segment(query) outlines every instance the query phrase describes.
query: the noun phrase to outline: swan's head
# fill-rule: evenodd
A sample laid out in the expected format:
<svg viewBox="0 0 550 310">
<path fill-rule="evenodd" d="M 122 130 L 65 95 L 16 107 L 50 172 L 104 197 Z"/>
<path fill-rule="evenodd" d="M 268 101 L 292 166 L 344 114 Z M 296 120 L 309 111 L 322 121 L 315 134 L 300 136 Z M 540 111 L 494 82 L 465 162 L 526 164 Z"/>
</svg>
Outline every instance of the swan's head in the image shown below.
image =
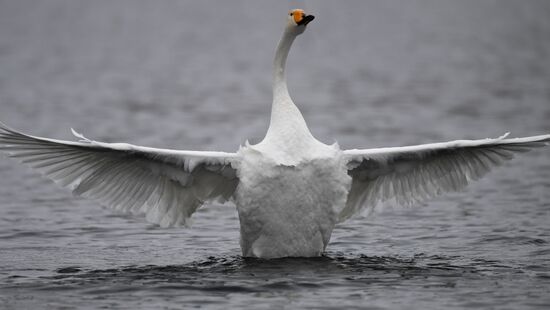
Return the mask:
<svg viewBox="0 0 550 310">
<path fill-rule="evenodd" d="M 303 33 L 308 23 L 312 21 L 315 17 L 311 15 L 306 14 L 303 9 L 294 9 L 288 12 L 288 18 L 287 29 L 293 32 L 297 35 Z"/>
</svg>

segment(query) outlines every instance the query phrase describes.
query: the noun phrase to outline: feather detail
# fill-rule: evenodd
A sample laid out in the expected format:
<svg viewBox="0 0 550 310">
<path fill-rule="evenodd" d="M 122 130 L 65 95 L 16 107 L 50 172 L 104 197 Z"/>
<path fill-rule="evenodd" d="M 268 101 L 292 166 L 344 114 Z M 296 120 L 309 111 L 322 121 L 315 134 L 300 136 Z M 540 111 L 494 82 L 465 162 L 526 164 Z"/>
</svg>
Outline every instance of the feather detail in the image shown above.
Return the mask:
<svg viewBox="0 0 550 310">
<path fill-rule="evenodd" d="M 550 142 L 550 135 L 544 135 L 522 138 L 506 139 L 508 133 L 495 139 L 462 140 L 413 146 L 383 148 L 362 150 L 345 150 L 344 154 L 348 163 L 348 172 L 352 178 L 352 183 L 347 202 L 345 207 L 340 214 L 341 222 L 362 211 L 366 206 L 373 207 L 378 203 L 391 199 L 395 199 L 397 203 L 404 205 L 415 203 L 438 195 L 444 192 L 461 190 L 473 180 L 477 180 L 487 173 L 494 167 L 501 165 L 504 161 L 512 159 L 516 153 L 526 152 L 534 148 L 545 146 Z"/>
<path fill-rule="evenodd" d="M 0 123 L 0 150 L 37 170 L 63 187 L 69 188 L 74 194 L 93 199 L 104 205 L 120 211 L 146 215 L 147 220 L 165 227 L 189 224 L 189 219 L 193 212 L 205 202 L 211 200 L 226 201 L 231 198 L 239 181 L 232 166 L 240 159 L 236 153 L 183 151 L 148 148 L 122 143 L 106 143 L 94 141 L 71 129 L 74 136 L 80 139 L 80 142 L 65 141 L 36 137 L 21 133 Z"/>
</svg>

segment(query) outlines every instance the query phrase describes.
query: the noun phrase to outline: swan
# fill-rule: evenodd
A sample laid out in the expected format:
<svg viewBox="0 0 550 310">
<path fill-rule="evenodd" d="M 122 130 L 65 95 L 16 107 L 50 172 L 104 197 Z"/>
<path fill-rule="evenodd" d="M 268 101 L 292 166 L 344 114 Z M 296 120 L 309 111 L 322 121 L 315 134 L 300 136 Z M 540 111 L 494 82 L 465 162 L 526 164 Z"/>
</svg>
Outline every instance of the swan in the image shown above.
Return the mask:
<svg viewBox="0 0 550 310">
<path fill-rule="evenodd" d="M 390 199 L 402 204 L 414 203 L 448 191 L 456 191 L 485 175 L 492 168 L 520 153 L 549 144 L 550 134 L 511 139 L 504 135 L 494 139 L 462 140 L 413 146 L 341 150 L 337 144 L 327 145 L 313 137 L 301 113 L 289 95 L 285 75 L 285 63 L 293 42 L 314 18 L 300 9 L 289 11 L 283 34 L 277 47 L 273 65 L 273 97 L 270 124 L 264 139 L 257 144 L 246 143 L 233 153 L 162 149 L 138 146 L 124 143 L 107 143 L 91 140 L 71 129 L 78 141 L 65 141 L 28 135 L 0 123 L 0 149 L 78 195 L 96 200 L 101 204 L 117 210 L 146 215 L 146 220 L 164 227 L 189 225 L 191 215 L 206 202 L 217 200 L 221 202 L 234 201 L 239 217 L 242 255 L 246 257 L 273 258 L 284 257 L 309 257 L 322 255 L 329 242 L 334 226 L 367 208 Z"/>
</svg>

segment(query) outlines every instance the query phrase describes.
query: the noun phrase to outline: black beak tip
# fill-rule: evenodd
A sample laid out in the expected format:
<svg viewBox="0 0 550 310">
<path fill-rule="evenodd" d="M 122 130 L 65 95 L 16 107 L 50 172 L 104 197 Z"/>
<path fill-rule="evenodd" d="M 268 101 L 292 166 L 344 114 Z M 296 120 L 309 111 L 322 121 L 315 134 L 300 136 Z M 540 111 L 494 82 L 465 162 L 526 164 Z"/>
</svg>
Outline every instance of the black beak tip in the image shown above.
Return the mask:
<svg viewBox="0 0 550 310">
<path fill-rule="evenodd" d="M 297 24 L 300 25 L 304 25 L 304 26 L 306 25 L 313 20 L 314 20 L 315 16 L 311 15 L 308 15 L 304 16 L 302 20 Z"/>
</svg>

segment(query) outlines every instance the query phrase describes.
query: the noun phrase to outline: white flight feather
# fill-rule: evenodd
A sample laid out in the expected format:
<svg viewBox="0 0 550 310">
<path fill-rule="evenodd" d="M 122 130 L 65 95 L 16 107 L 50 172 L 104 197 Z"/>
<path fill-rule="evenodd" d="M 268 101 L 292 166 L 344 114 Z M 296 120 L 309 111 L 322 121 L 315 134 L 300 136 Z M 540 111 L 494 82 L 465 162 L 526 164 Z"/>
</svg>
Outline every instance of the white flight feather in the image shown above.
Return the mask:
<svg viewBox="0 0 550 310">
<path fill-rule="evenodd" d="M 75 194 L 94 199 L 107 206 L 118 210 L 147 215 L 147 219 L 164 227 L 188 224 L 190 215 L 206 201 L 217 199 L 224 201 L 230 199 L 238 182 L 235 171 L 232 166 L 239 159 L 236 153 L 187 151 L 151 148 L 122 143 L 104 143 L 91 140 L 71 129 L 73 134 L 81 140 L 77 142 L 57 140 L 32 136 L 19 132 L 0 123 L 0 148 L 57 183 L 72 190 Z"/>
<path fill-rule="evenodd" d="M 479 179 L 493 168 L 512 158 L 516 153 L 525 152 L 537 147 L 547 145 L 550 140 L 550 135 L 544 135 L 520 138 L 506 139 L 508 133 L 496 139 L 461 140 L 412 146 L 379 148 L 360 150 L 355 149 L 342 151 L 348 162 L 349 173 L 352 177 L 352 183 L 346 206 L 340 214 L 340 222 L 358 213 L 366 207 L 374 207 L 378 202 L 394 199 L 401 204 L 408 204 L 432 197 L 447 191 L 456 191 L 465 187 L 470 181 Z"/>
</svg>

